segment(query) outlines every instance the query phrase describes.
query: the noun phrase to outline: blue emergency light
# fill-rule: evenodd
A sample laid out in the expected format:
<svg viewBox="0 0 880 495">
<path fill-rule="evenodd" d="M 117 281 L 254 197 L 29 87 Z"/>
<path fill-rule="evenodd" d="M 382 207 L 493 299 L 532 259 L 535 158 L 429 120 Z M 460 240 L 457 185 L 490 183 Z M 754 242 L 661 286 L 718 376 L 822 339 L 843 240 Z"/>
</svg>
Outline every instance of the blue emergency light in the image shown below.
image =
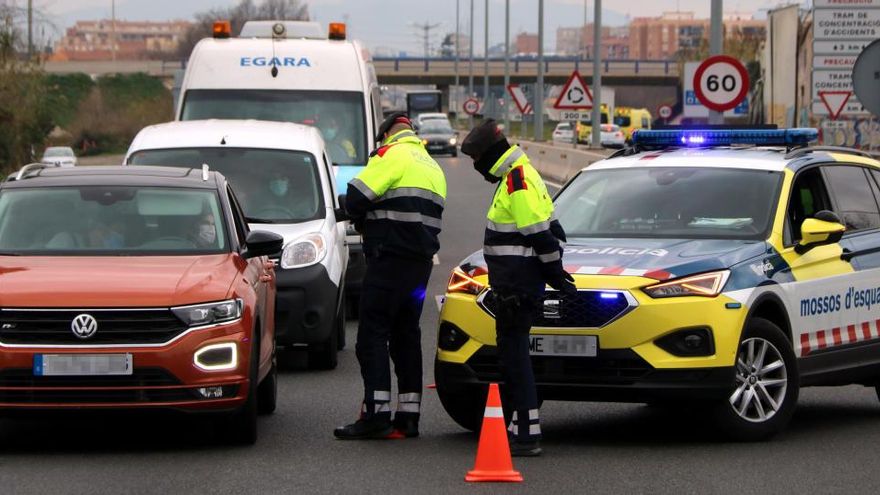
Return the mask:
<svg viewBox="0 0 880 495">
<path fill-rule="evenodd" d="M 633 145 L 653 148 L 658 147 L 704 147 L 727 146 L 736 144 L 762 146 L 783 146 L 790 147 L 807 145 L 818 138 L 818 131 L 813 128 L 792 128 L 790 129 L 686 129 L 664 130 L 638 130 L 633 133 L 632 139 Z"/>
</svg>

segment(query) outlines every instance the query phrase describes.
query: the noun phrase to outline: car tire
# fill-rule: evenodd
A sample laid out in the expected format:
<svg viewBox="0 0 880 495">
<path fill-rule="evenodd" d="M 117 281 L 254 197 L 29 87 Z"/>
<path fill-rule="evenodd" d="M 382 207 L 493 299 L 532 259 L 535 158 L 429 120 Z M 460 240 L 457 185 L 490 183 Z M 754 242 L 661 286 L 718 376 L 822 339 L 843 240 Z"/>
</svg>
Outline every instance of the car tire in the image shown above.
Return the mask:
<svg viewBox="0 0 880 495">
<path fill-rule="evenodd" d="M 248 394 L 245 404 L 227 418 L 225 430 L 232 443 L 239 445 L 253 445 L 257 439 L 258 391 L 258 360 L 259 338 L 253 340 L 250 363 Z"/>
<path fill-rule="evenodd" d="M 277 359 L 273 348 L 272 364 L 270 371 L 259 385 L 257 393 L 257 409 L 259 415 L 268 415 L 274 413 L 277 407 Z"/>
<path fill-rule="evenodd" d="M 308 354 L 308 367 L 312 369 L 323 370 L 331 370 L 336 368 L 338 364 L 338 340 L 339 334 L 335 324 L 329 333 L 329 337 L 325 342 L 309 347 Z"/>
<path fill-rule="evenodd" d="M 335 322 L 335 328 L 338 333 L 337 344 L 337 350 L 343 350 L 346 346 L 346 324 L 347 320 L 346 313 L 346 298 L 343 292 L 341 296 L 343 301 L 340 301 L 338 313 Z"/>
<path fill-rule="evenodd" d="M 735 376 L 730 395 L 715 406 L 715 415 L 724 437 L 737 441 L 758 441 L 767 439 L 782 430 L 790 420 L 795 410 L 799 394 L 799 376 L 796 359 L 791 343 L 779 327 L 770 321 L 760 318 L 752 318 L 745 327 L 738 347 L 734 369 Z"/>
<path fill-rule="evenodd" d="M 446 412 L 457 424 L 466 429 L 475 432 L 480 430 L 484 414 L 488 387 L 469 387 L 461 391 L 452 391 L 442 384 L 442 380 L 438 378 L 436 388 L 441 404 Z"/>
<path fill-rule="evenodd" d="M 458 152 L 457 149 L 454 149 L 451 153 L 451 157 L 456 158 L 458 156 Z"/>
</svg>

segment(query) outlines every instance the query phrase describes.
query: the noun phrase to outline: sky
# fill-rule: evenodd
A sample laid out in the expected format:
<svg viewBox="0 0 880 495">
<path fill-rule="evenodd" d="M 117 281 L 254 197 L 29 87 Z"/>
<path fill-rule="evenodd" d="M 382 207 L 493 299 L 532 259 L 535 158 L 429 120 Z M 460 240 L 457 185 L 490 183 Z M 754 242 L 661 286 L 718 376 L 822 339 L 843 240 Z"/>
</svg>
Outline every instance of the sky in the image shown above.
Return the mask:
<svg viewBox="0 0 880 495">
<path fill-rule="evenodd" d="M 325 23 L 342 19 L 349 24 L 349 36 L 363 41 L 371 48 L 386 47 L 415 54 L 421 54 L 423 41 L 415 24 L 439 24 L 431 32 L 432 45 L 439 45 L 443 34 L 456 31 L 455 15 L 456 1 L 460 2 L 460 29 L 466 33 L 469 15 L 470 0 L 306 0 L 312 19 Z M 117 18 L 129 20 L 152 20 L 191 19 L 194 14 L 213 8 L 234 5 L 239 0 L 115 0 Z M 603 23 L 610 25 L 624 25 L 629 18 L 640 16 L 657 16 L 666 11 L 693 11 L 700 17 L 709 17 L 710 0 L 635 0 L 611 2 L 603 2 Z M 77 19 L 110 18 L 111 0 L 35 0 L 35 4 L 45 12 L 59 29 L 56 38 Z M 555 44 L 555 28 L 583 25 L 585 0 L 545 0 L 545 48 L 551 52 Z M 522 31 L 537 32 L 537 0 L 509 0 L 511 13 L 511 36 Z M 798 3 L 808 7 L 810 0 L 724 0 L 724 11 L 747 12 L 764 18 L 767 9 L 779 5 Z M 489 45 L 504 42 L 504 0 L 489 0 Z M 485 0 L 474 0 L 474 25 L 475 51 L 482 52 Z M 592 20 L 593 0 L 587 0 L 589 16 Z M 24 5 L 27 0 L 4 0 Z"/>
</svg>

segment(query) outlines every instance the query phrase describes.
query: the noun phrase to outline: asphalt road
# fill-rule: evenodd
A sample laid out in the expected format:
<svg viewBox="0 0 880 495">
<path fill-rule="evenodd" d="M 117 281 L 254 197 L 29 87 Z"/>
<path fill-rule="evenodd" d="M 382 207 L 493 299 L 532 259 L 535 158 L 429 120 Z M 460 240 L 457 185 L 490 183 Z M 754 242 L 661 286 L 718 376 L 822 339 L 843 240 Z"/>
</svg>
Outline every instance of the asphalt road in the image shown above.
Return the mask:
<svg viewBox="0 0 880 495">
<path fill-rule="evenodd" d="M 260 439 L 254 447 L 231 447 L 223 443 L 222 434 L 203 417 L 160 416 L 76 415 L 0 422 L 0 491 L 7 493 L 415 493 L 492 493 L 528 491 L 540 493 L 876 493 L 880 486 L 880 405 L 873 389 L 858 387 L 803 390 L 800 405 L 789 428 L 770 442 L 748 444 L 719 442 L 709 422 L 693 411 L 620 404 L 546 402 L 542 409 L 545 456 L 514 461 L 526 479 L 522 485 L 467 485 L 462 479 L 474 460 L 476 437 L 460 429 L 446 416 L 433 391 L 426 390 L 420 439 L 392 441 L 342 442 L 332 439 L 332 428 L 356 418 L 362 392 L 356 359 L 351 345 L 341 355 L 339 368 L 331 372 L 288 370 L 281 375 L 278 412 L 260 420 Z M 450 191 L 439 258 L 428 293 L 441 294 L 451 267 L 480 245 L 484 214 L 493 189 L 472 171 L 470 163 L 461 158 L 440 160 L 447 172 Z M 437 312 L 435 304 L 426 304 L 422 320 L 426 384 L 431 383 Z M 354 342 L 355 324 L 349 326 L 349 343 Z"/>
</svg>

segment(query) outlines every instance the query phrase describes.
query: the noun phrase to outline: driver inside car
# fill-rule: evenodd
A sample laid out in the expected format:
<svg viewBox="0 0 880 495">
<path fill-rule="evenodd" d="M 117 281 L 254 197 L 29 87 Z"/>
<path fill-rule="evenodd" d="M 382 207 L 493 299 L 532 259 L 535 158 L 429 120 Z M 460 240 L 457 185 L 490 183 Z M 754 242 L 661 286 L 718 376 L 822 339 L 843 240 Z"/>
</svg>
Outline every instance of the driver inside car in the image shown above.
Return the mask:
<svg viewBox="0 0 880 495">
<path fill-rule="evenodd" d="M 263 178 L 262 185 L 249 194 L 244 195 L 243 202 L 249 205 L 248 216 L 253 218 L 278 221 L 301 220 L 311 218 L 315 213 L 315 194 L 313 187 L 314 179 L 302 172 L 300 167 L 287 167 L 284 173 L 276 169 Z"/>
</svg>

